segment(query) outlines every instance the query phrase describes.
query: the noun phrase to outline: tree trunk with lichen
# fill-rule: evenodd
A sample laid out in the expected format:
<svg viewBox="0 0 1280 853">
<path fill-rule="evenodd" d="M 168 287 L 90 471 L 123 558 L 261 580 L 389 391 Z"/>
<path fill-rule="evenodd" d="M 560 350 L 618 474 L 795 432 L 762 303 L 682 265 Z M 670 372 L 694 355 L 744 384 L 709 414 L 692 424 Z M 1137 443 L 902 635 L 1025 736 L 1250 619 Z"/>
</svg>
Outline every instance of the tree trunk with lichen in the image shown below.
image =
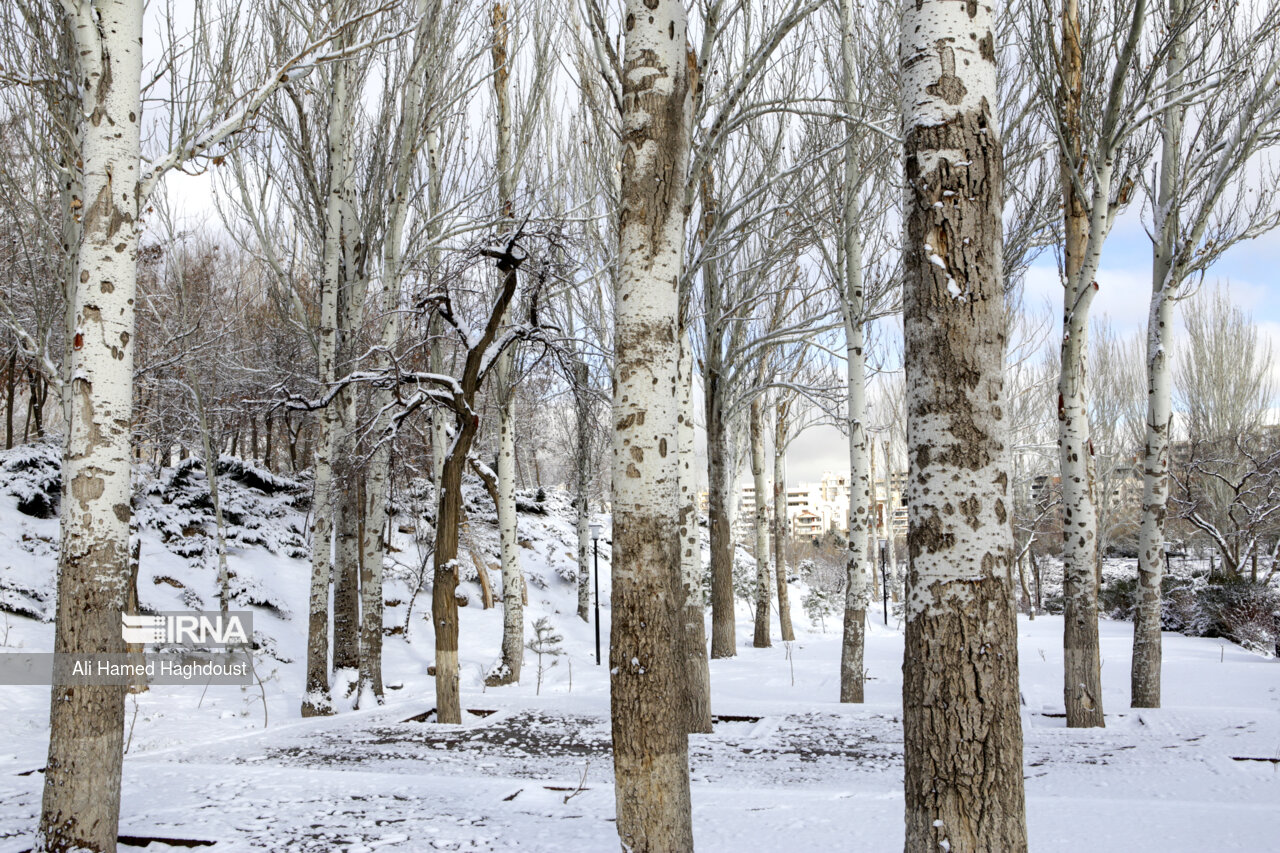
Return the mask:
<svg viewBox="0 0 1280 853">
<path fill-rule="evenodd" d="M 843 232 L 838 254 L 843 278 L 840 302 L 845 326 L 847 365 L 847 428 L 850 464 L 850 486 L 848 520 L 849 532 L 844 603 L 842 650 L 840 674 L 840 702 L 861 703 L 864 698 L 865 621 L 868 595 L 866 570 L 868 559 L 866 531 L 871 490 L 866 412 L 864 335 L 865 307 L 862 272 L 862 250 L 857 192 L 859 162 L 855 138 L 851 136 L 845 145 L 842 220 Z M 854 13 L 851 0 L 841 0 L 841 18 L 843 98 L 851 105 L 856 98 Z"/>
<path fill-rule="evenodd" d="M 678 612 L 684 601 L 680 579 L 678 436 L 679 287 L 685 219 L 680 190 L 688 165 L 690 76 L 686 59 L 686 16 L 682 0 L 627 0 L 623 88 L 622 192 L 620 199 L 620 271 L 615 312 L 617 382 L 613 401 L 613 615 L 610 640 L 611 708 L 618 832 L 623 850 L 639 853 L 693 850 L 686 726 L 679 725 L 684 689 Z"/>
<path fill-rule="evenodd" d="M 82 194 L 70 203 L 81 223 L 80 241 L 74 247 L 76 272 L 69 296 L 71 319 L 66 409 L 69 416 L 64 447 L 56 621 L 54 652 L 63 656 L 127 653 L 120 627 L 129 587 L 131 434 L 139 205 L 141 44 L 143 5 L 141 0 L 106 0 L 96 4 L 66 3 L 67 22 L 75 42 L 80 103 L 78 182 Z M 54 685 L 51 691 L 50 735 L 43 799 L 35 849 L 45 851 L 116 849 L 123 750 L 125 684 L 89 686 Z"/>
<path fill-rule="evenodd" d="M 905 7 L 902 24 L 908 204 L 904 265 L 904 323 L 909 459 L 909 551 L 903 679 L 906 851 L 1021 851 L 1026 849 L 1016 618 L 1008 573 L 1013 556 L 1003 379 L 1005 339 L 1001 282 L 1001 146 L 996 119 L 996 66 L 990 5 L 923 0 Z"/>
</svg>

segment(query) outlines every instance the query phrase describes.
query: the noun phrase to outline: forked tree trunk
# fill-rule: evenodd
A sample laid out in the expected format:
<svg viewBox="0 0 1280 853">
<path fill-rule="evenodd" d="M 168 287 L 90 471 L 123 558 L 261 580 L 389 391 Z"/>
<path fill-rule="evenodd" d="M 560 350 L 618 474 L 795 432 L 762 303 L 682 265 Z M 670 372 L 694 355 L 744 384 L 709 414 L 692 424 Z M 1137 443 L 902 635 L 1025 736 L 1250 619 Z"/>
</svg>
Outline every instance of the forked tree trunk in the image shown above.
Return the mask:
<svg viewBox="0 0 1280 853">
<path fill-rule="evenodd" d="M 1179 228 L 1176 206 L 1184 119 L 1183 107 L 1167 106 L 1161 124 L 1162 150 L 1157 201 L 1156 239 L 1153 245 L 1152 285 L 1147 332 L 1147 409 L 1143 469 L 1143 498 L 1139 535 L 1138 592 L 1134 617 L 1134 639 L 1131 668 L 1131 707 L 1159 708 L 1161 704 L 1162 630 L 1162 581 L 1165 569 L 1165 526 L 1169 496 L 1169 453 L 1172 416 L 1172 371 L 1167 352 L 1172 323 L 1174 290 L 1179 283 L 1173 275 Z M 1175 37 L 1166 61 L 1166 80 L 1171 92 L 1182 88 L 1187 51 L 1186 31 Z M 1168 0 L 1170 20 L 1180 20 L 1183 10 L 1183 0 Z"/>
<path fill-rule="evenodd" d="M 861 223 L 856 190 L 859 166 L 856 137 L 853 133 L 845 144 L 842 225 L 843 232 L 839 250 L 843 278 L 841 305 L 845 327 L 847 362 L 847 427 L 850 465 L 849 534 L 845 589 L 840 684 L 840 702 L 862 703 L 864 697 L 865 620 L 868 596 L 866 570 L 868 560 L 866 532 L 872 485 L 869 476 L 869 452 L 866 425 L 864 329 L 865 311 L 862 271 Z M 856 64 L 854 51 L 856 35 L 852 0 L 841 0 L 842 73 L 843 97 L 851 109 L 858 95 L 855 84 Z"/>
<path fill-rule="evenodd" d="M 685 221 L 681 191 L 688 166 L 690 82 L 686 52 L 686 18 L 683 0 L 627 0 L 623 90 L 622 192 L 620 199 L 620 271 L 615 312 L 617 383 L 614 390 L 613 487 L 614 491 L 613 610 L 610 645 L 612 731 L 618 831 L 623 850 L 633 853 L 693 850 L 686 727 L 678 724 L 684 692 L 678 612 L 681 603 L 677 422 L 679 282 Z"/>
<path fill-rule="evenodd" d="M 795 640 L 789 605 L 785 545 L 788 533 L 787 526 L 787 500 L 785 482 L 785 453 L 788 425 L 787 421 L 788 403 L 779 402 L 775 407 L 775 417 L 773 509 L 773 542 L 774 564 L 782 642 L 790 642 Z"/>
<path fill-rule="evenodd" d="M 68 419 L 64 446 L 56 622 L 54 652 L 61 655 L 126 654 L 120 626 L 129 578 L 130 497 L 130 437 L 138 232 L 143 2 L 139 0 L 104 0 L 98 3 L 64 3 L 77 54 L 76 80 L 79 84 L 78 170 L 82 192 L 72 204 L 81 214 L 83 238 L 69 250 L 76 252 L 76 278 L 68 296 L 72 322 L 66 395 Z M 116 849 L 123 747 L 125 685 L 52 687 L 48 758 L 36 849 L 55 851 Z"/>
<path fill-rule="evenodd" d="M 1064 270 L 1066 282 L 1058 416 L 1063 509 L 1064 701 L 1069 727 L 1103 726 L 1097 603 L 1097 520 L 1091 459 L 1092 451 L 1085 395 L 1089 294 L 1081 292 L 1097 285 L 1083 279 L 1090 234 L 1090 218 L 1070 176 L 1070 164 L 1064 158 L 1061 165 L 1064 202 Z M 1066 0 L 1062 13 L 1063 107 L 1077 161 L 1080 157 L 1083 77 L 1078 0 Z"/>
<path fill-rule="evenodd" d="M 703 568 L 698 520 L 695 432 L 692 386 L 693 368 L 692 348 L 686 334 L 680 333 L 677 442 L 680 513 L 680 575 L 682 584 L 680 620 L 683 640 L 686 721 L 690 733 L 711 733 L 712 729 L 709 663 L 707 649 L 703 587 Z"/>
<path fill-rule="evenodd" d="M 1026 849 L 1016 619 L 1007 571 L 1013 557 L 1003 380 L 1004 338 L 1001 257 L 1001 152 L 996 117 L 996 65 L 990 5 L 924 0 L 903 6 L 902 29 L 908 203 L 904 266 L 904 325 L 907 396 L 910 519 L 903 696 L 906 829 L 905 851 L 1022 851 Z"/>
<path fill-rule="evenodd" d="M 769 631 L 769 617 L 771 598 L 770 558 L 768 512 L 768 503 L 766 499 L 765 461 L 763 413 L 763 402 L 758 395 L 750 404 L 749 423 L 750 456 L 755 500 L 753 524 L 757 573 L 756 582 L 756 608 L 754 625 L 753 648 L 766 648 L 771 646 Z"/>
</svg>

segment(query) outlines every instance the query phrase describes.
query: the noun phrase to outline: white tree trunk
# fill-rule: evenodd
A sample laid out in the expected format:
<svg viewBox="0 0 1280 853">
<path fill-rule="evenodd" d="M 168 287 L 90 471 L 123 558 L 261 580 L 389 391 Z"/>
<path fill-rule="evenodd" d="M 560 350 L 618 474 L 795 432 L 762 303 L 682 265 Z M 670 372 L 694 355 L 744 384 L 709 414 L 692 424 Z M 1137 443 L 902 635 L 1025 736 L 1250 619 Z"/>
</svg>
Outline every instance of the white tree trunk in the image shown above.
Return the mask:
<svg viewBox="0 0 1280 853">
<path fill-rule="evenodd" d="M 785 449 L 787 444 L 788 426 L 786 416 L 787 405 L 780 402 L 774 406 L 775 417 L 773 507 L 773 541 L 774 567 L 777 590 L 781 636 L 784 643 L 795 639 L 790 613 L 787 578 L 786 543 L 789 533 L 787 521 L 787 499 L 785 483 Z"/>
<path fill-rule="evenodd" d="M 360 663 L 357 697 L 358 707 L 384 702 L 381 662 L 384 605 L 383 590 L 383 565 L 389 528 L 390 472 L 391 447 L 382 434 L 389 423 L 389 410 L 394 398 L 391 389 L 378 389 L 373 395 L 373 409 L 378 413 L 371 434 L 376 442 L 366 474 L 364 524 L 362 529 Z M 390 204 L 387 213 L 387 229 L 383 238 L 381 291 L 379 302 L 382 322 L 381 349 L 377 356 L 377 365 L 384 369 L 392 368 L 394 351 L 400 336 L 400 299 L 403 280 L 403 240 L 409 205 L 410 182 L 416 164 L 422 117 L 423 83 L 428 71 L 415 61 L 405 81 L 395 142 Z M 418 20 L 414 41 L 415 50 L 431 36 L 430 0 L 415 0 L 414 12 Z M 436 164 L 429 162 L 426 168 L 433 169 Z"/>
<path fill-rule="evenodd" d="M 340 404 L 336 401 L 323 409 L 315 453 L 312 516 L 312 574 L 309 598 L 309 620 L 307 654 L 307 676 L 301 712 L 305 716 L 333 713 L 329 693 L 329 586 L 332 581 L 334 517 L 333 462 L 342 429 Z M 346 197 L 350 107 L 348 89 L 349 63 L 336 63 L 331 70 L 331 95 L 328 122 L 328 153 L 330 168 L 326 199 L 323 276 L 320 282 L 320 322 L 317 330 L 318 350 L 318 379 L 323 388 L 337 379 L 339 308 L 343 254 L 342 238 L 347 207 Z"/>
<path fill-rule="evenodd" d="M 427 226 L 428 238 L 428 267 L 433 278 L 441 276 L 441 247 L 439 243 L 442 227 L 440 219 L 442 208 L 442 179 L 441 148 L 439 134 L 433 129 L 426 133 L 426 145 L 428 168 L 427 186 L 429 217 Z M 440 487 L 445 460 L 449 446 L 448 432 L 451 415 L 438 408 L 431 416 L 432 481 L 438 491 Z M 434 339 L 439 332 L 439 323 L 433 315 L 428 325 L 428 336 L 431 341 L 428 361 L 431 372 L 439 374 L 445 372 L 443 353 L 443 343 Z"/>
<path fill-rule="evenodd" d="M 893 602 L 899 602 L 900 579 L 898 565 L 896 558 L 896 539 L 893 521 L 894 506 L 892 484 L 891 441 L 888 437 L 882 441 L 884 468 L 883 478 L 886 486 L 885 513 L 885 536 L 887 540 L 890 593 Z"/>
<path fill-rule="evenodd" d="M 516 510 L 515 376 L 513 350 L 508 347 L 499 358 L 494 379 L 499 404 L 498 493 L 497 508 L 503 588 L 503 633 L 499 669 L 489 678 L 492 684 L 519 682 L 524 645 L 523 579 L 520 567 Z M 491 50 L 494 74 L 497 128 L 497 146 L 495 164 L 498 176 L 498 196 L 504 227 L 514 228 L 515 167 L 512 150 L 512 119 L 510 61 L 508 53 L 506 8 L 500 3 L 493 5 L 493 41 Z M 518 273 L 512 268 L 503 275 L 514 276 Z"/>
<path fill-rule="evenodd" d="M 991 5 L 921 0 L 902 5 L 907 218 L 904 246 L 904 329 L 907 394 L 910 530 L 903 681 L 906 851 L 1026 851 L 1021 724 L 1019 709 L 1016 618 L 1008 575 L 1013 556 L 1004 375 L 1005 333 L 1001 248 L 1001 151 L 997 115 L 996 63 Z"/>
<path fill-rule="evenodd" d="M 772 597 L 771 590 L 768 503 L 765 497 L 768 491 L 765 475 L 765 456 L 763 410 L 763 400 L 757 395 L 750 404 L 749 419 L 750 460 L 755 496 L 755 506 L 753 516 L 754 546 L 757 570 L 756 587 L 756 608 L 754 628 L 753 647 L 766 648 L 771 646 L 769 634 L 769 614 Z"/>
<path fill-rule="evenodd" d="M 515 424 L 513 414 L 514 392 L 499 408 L 498 487 L 498 520 L 503 587 L 502 598 L 504 615 L 503 620 L 502 656 L 499 672 L 495 673 L 491 683 L 498 684 L 516 682 L 520 676 L 523 648 L 523 581 L 520 567 L 515 500 Z M 509 366 L 498 366 L 496 378 L 497 383 L 509 382 Z"/>
<path fill-rule="evenodd" d="M 359 434 L 359 404 L 356 387 L 348 387 L 328 406 L 339 411 L 340 421 L 333 461 L 337 493 L 333 513 L 334 540 L 333 631 L 332 668 L 349 695 L 356 690 L 360 657 L 360 587 L 363 503 L 360 498 L 364 472 L 358 462 L 362 449 Z M 351 101 L 359 97 L 359 79 L 352 77 L 345 81 L 343 90 L 348 90 L 341 129 L 346 136 L 341 145 L 342 161 L 330 167 L 339 170 L 341 181 L 335 184 L 340 207 L 342 228 L 337 237 L 339 248 L 338 326 L 336 360 L 336 378 L 341 379 L 351 372 L 358 357 L 358 337 L 363 325 L 363 311 L 368 281 L 357 267 L 355 256 L 361 226 L 355 213 L 355 163 L 348 117 L 355 111 Z"/>
<path fill-rule="evenodd" d="M 686 704 L 689 732 L 708 733 L 712 731 L 709 663 L 706 638 L 702 556 L 698 521 L 699 517 L 693 396 L 693 353 L 687 335 L 681 333 L 680 338 L 677 444 L 680 511 L 680 574 L 682 586 L 682 608 L 681 623 L 684 643 Z"/>
<path fill-rule="evenodd" d="M 1176 213 L 1184 117 L 1181 106 L 1166 106 L 1160 127 L 1162 147 L 1159 184 L 1155 208 L 1156 239 L 1153 245 L 1152 286 L 1148 320 L 1146 356 L 1147 378 L 1147 408 L 1143 462 L 1143 496 L 1139 538 L 1138 593 L 1134 618 L 1134 639 L 1131 668 L 1131 707 L 1159 708 L 1161 703 L 1162 635 L 1162 583 L 1165 567 L 1165 527 L 1169 495 L 1169 455 L 1172 418 L 1172 369 L 1167 350 L 1173 317 L 1175 255 L 1178 251 L 1179 221 Z M 1166 82 L 1171 92 L 1181 90 L 1187 53 L 1186 31 L 1174 37 L 1166 63 Z M 1169 0 L 1169 20 L 1179 20 L 1183 10 L 1183 0 Z"/>
<path fill-rule="evenodd" d="M 225 615 L 229 609 L 231 595 L 225 536 L 225 525 L 217 479 L 217 467 L 218 459 L 213 449 L 204 396 L 200 388 L 200 379 L 193 371 L 191 385 L 197 410 L 197 417 L 201 437 L 204 466 L 209 489 L 215 524 L 215 537 L 214 541 L 217 564 L 217 577 L 220 611 Z"/>
<path fill-rule="evenodd" d="M 849 457 L 850 461 L 849 530 L 849 552 L 847 556 L 839 701 L 859 703 L 864 699 L 865 620 L 868 597 L 866 570 L 868 559 L 865 531 L 868 521 L 868 503 L 870 498 L 868 434 L 865 427 L 866 413 L 864 334 L 864 303 L 860 217 L 856 193 L 859 163 L 855 136 L 845 144 L 842 223 L 843 234 L 839 253 L 844 277 L 841 303 L 846 335 Z M 843 96 L 847 105 L 856 100 L 854 43 L 856 39 L 853 0 L 841 0 L 842 76 Z"/>
<path fill-rule="evenodd" d="M 690 85 L 686 55 L 686 17 L 682 0 L 628 0 L 624 59 L 622 187 L 619 235 L 620 272 L 615 312 L 617 383 L 614 392 L 613 486 L 614 508 L 612 621 L 610 649 L 612 726 L 618 830 L 623 849 L 637 853 L 693 849 L 686 727 L 678 724 L 684 684 L 676 609 L 681 602 L 677 430 L 678 298 L 685 220 L 681 191 L 688 165 Z"/>
<path fill-rule="evenodd" d="M 877 537 L 879 491 L 876 482 L 876 439 L 869 435 L 868 444 L 869 482 L 872 489 L 868 506 L 866 535 L 867 539 L 868 572 L 872 582 L 872 605 L 881 600 L 881 574 L 880 570 Z"/>
<path fill-rule="evenodd" d="M 1096 169 L 1092 210 L 1087 209 L 1071 178 L 1071 166 L 1064 157 L 1061 166 L 1064 197 L 1064 313 L 1058 410 L 1060 463 L 1064 528 L 1063 558 L 1064 634 L 1064 699 L 1068 727 L 1104 726 L 1097 619 L 1097 518 L 1091 460 L 1092 450 L 1085 397 L 1088 312 L 1097 285 L 1093 280 L 1100 257 L 1107 216 L 1113 160 L 1105 157 Z M 1078 0 L 1066 0 L 1063 7 L 1063 83 L 1061 90 L 1077 156 L 1082 145 L 1078 114 L 1082 101 L 1083 77 Z"/>
<path fill-rule="evenodd" d="M 81 122 L 78 131 L 81 194 L 70 207 L 79 212 L 82 230 L 76 252 L 76 279 L 69 297 L 72 322 L 67 394 L 69 416 L 64 447 L 55 654 L 127 653 L 120 627 L 129 585 L 130 482 L 137 245 L 140 209 L 139 182 L 143 2 L 139 0 L 106 0 L 93 4 L 67 1 L 64 5 L 76 47 Z M 125 686 L 53 686 L 49 749 L 40 822 L 35 847 L 39 850 L 115 850 L 117 836 L 123 744 Z"/>
</svg>

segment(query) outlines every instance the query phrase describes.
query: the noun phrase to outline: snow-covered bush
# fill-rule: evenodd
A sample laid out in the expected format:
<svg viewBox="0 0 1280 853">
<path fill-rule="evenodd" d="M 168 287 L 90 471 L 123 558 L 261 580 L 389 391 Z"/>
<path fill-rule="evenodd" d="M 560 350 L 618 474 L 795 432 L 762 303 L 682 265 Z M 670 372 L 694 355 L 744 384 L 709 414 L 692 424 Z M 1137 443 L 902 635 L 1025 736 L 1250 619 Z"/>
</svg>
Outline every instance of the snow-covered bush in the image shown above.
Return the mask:
<svg viewBox="0 0 1280 853">
<path fill-rule="evenodd" d="M 0 495 L 8 495 L 16 498 L 18 511 L 34 518 L 51 518 L 56 515 L 61 493 L 61 467 L 59 450 L 51 444 L 37 443 L 18 446 L 10 450 L 0 452 Z"/>
</svg>

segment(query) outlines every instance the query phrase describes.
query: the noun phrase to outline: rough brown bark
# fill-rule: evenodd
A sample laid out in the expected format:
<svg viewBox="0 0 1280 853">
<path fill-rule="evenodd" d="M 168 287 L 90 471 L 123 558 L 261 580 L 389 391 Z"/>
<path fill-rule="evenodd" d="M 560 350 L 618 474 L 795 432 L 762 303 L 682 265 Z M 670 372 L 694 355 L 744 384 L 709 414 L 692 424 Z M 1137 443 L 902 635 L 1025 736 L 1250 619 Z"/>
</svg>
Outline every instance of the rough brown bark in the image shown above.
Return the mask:
<svg viewBox="0 0 1280 853">
<path fill-rule="evenodd" d="M 432 616 L 435 632 L 437 715 L 437 723 L 459 724 L 461 720 L 458 650 L 458 607 L 455 595 L 458 581 L 457 560 L 462 497 L 461 484 L 466 455 L 477 429 L 478 419 L 472 419 L 469 423 L 460 425 L 453 452 L 446 456 L 439 489 L 433 570 Z"/>
<path fill-rule="evenodd" d="M 733 585 L 734 546 L 729 511 L 730 494 L 726 465 L 728 454 L 727 426 L 724 421 L 714 381 L 706 396 L 707 436 L 709 481 L 708 486 L 708 506 L 710 545 L 712 632 L 710 658 L 715 659 L 736 656 Z"/>
<path fill-rule="evenodd" d="M 1016 622 L 1009 571 L 1013 555 L 1003 382 L 1004 336 L 1001 257 L 1001 149 L 994 118 L 995 74 L 990 7 L 923 0 L 903 15 L 908 200 L 904 269 L 904 324 L 909 460 L 909 551 L 903 679 L 906 851 L 1020 851 L 1026 849 Z"/>
<path fill-rule="evenodd" d="M 360 613 L 359 601 L 360 543 L 359 529 L 361 508 L 359 498 L 358 471 L 344 458 L 338 468 L 337 484 L 339 492 L 334 518 L 336 540 L 333 585 L 333 628 L 332 667 L 334 671 L 358 669 L 360 653 L 359 643 Z"/>
<path fill-rule="evenodd" d="M 622 188 L 620 198 L 620 270 L 615 313 L 616 381 L 613 398 L 613 615 L 610 638 L 611 708 L 618 832 L 623 850 L 633 853 L 693 850 L 686 726 L 679 724 L 683 707 L 684 646 L 677 617 L 684 599 L 680 573 L 678 435 L 679 289 L 685 217 L 680 190 L 688 167 L 690 83 L 686 51 L 686 17 L 682 0 L 628 0 L 623 88 Z"/>
</svg>

